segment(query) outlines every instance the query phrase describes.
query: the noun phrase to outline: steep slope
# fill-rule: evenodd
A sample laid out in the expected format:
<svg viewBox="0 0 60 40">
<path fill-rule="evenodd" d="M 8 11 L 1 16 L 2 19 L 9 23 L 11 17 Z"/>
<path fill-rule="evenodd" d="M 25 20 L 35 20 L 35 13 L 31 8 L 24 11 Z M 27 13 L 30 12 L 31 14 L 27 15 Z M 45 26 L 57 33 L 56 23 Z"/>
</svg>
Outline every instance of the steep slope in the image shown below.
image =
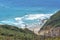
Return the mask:
<svg viewBox="0 0 60 40">
<path fill-rule="evenodd" d="M 42 35 L 48 34 L 50 31 L 51 35 L 57 35 L 55 34 L 56 33 L 56 31 L 59 31 L 60 30 L 60 11 L 57 12 L 55 14 L 51 16 L 51 18 L 50 19 L 48 19 L 48 21 L 44 25 L 39 32 Z M 57 34 L 59 35 L 58 33 L 60 33 L 60 32 L 57 32 Z M 54 34 L 53 34 L 53 32 L 55 32 Z M 52 31 L 54 31 L 52 32 Z M 52 32 L 52 33 L 51 32 Z"/>
<path fill-rule="evenodd" d="M 36 36 L 37 36 L 37 35 L 33 33 L 33 32 L 26 28 L 24 29 L 19 28 L 14 26 L 8 25 L 0 25 L 0 40 L 33 40 L 33 37 Z"/>
</svg>

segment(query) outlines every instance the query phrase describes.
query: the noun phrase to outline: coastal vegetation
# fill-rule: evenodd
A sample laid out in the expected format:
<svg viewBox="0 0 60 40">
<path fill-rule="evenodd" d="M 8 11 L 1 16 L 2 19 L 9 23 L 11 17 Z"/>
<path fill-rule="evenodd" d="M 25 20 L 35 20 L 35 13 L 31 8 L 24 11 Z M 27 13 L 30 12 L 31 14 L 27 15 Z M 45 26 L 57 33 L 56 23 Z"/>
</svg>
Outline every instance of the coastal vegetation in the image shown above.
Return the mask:
<svg viewBox="0 0 60 40">
<path fill-rule="evenodd" d="M 58 11 L 58 12 L 51 16 L 50 19 L 47 20 L 47 21 L 39 31 L 39 33 L 43 32 L 41 33 L 44 35 L 39 34 L 41 35 L 38 35 L 36 34 L 32 31 L 27 28 L 21 29 L 23 28 L 19 28 L 15 26 L 9 25 L 0 25 L 0 40 L 60 40 L 60 11 Z"/>
</svg>

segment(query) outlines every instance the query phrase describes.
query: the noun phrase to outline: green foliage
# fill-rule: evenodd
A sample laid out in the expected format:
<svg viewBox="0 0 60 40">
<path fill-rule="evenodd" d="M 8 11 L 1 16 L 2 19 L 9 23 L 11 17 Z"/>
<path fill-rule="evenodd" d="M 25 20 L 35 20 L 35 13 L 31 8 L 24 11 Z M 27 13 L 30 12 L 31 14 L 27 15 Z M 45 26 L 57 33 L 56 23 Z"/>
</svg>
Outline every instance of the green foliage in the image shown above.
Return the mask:
<svg viewBox="0 0 60 40">
<path fill-rule="evenodd" d="M 46 38 L 39 36 L 35 34 L 31 31 L 26 28 L 24 29 L 19 28 L 14 26 L 8 25 L 0 25 L 0 40 L 53 40 L 51 39 L 55 40 L 59 40 L 58 39 L 60 40 L 60 39 L 59 37 L 53 38 L 47 38 L 49 37 Z M 6 28 L 6 26 L 7 26 L 7 27 Z M 15 30 L 12 30 L 13 29 Z"/>
<path fill-rule="evenodd" d="M 0 40 L 8 40 L 6 39 L 11 40 L 35 40 L 35 38 L 33 37 L 37 36 L 37 35 L 33 33 L 33 32 L 26 28 L 24 29 L 13 26 L 9 25 L 0 25 Z"/>
<path fill-rule="evenodd" d="M 51 16 L 50 18 L 44 25 L 41 29 L 41 30 L 45 29 L 49 29 L 46 27 L 50 27 L 51 28 L 60 26 L 60 11 L 58 11 L 58 12 Z"/>
<path fill-rule="evenodd" d="M 60 37 L 50 38 L 46 38 L 39 36 L 38 36 L 28 29 L 26 28 L 24 29 L 13 26 L 9 25 L 0 25 L 0 40 L 60 40 Z M 48 29 L 47 26 L 51 27 L 49 28 L 55 27 L 59 27 L 60 25 L 60 11 L 57 12 L 57 13 L 50 17 L 52 18 L 48 19 L 49 20 L 45 23 L 47 24 L 43 24 L 45 25 L 41 28 L 41 30 L 46 29 Z"/>
</svg>

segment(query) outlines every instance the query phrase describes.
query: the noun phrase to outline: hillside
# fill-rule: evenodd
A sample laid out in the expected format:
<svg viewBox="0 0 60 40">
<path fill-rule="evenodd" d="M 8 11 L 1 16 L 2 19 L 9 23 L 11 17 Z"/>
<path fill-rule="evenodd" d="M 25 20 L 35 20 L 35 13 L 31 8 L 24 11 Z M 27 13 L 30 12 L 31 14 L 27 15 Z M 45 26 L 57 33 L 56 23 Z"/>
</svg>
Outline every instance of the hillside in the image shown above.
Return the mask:
<svg viewBox="0 0 60 40">
<path fill-rule="evenodd" d="M 0 40 L 33 40 L 36 35 L 37 37 L 37 35 L 33 33 L 33 32 L 26 28 L 24 29 L 13 26 L 9 25 L 0 25 Z"/>
<path fill-rule="evenodd" d="M 53 15 L 49 18 L 51 19 L 48 19 L 48 20 L 43 26 L 39 32 L 41 35 L 52 36 L 59 36 L 60 34 L 60 11 L 57 12 Z"/>
</svg>

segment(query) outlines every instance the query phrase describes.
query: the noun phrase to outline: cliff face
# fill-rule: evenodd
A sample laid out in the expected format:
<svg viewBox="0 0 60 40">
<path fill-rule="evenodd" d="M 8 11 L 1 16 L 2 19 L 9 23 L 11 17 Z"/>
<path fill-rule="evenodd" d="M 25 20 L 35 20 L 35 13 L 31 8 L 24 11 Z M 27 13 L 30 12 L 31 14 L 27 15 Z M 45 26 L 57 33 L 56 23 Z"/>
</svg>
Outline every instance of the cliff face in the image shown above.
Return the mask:
<svg viewBox="0 0 60 40">
<path fill-rule="evenodd" d="M 53 15 L 49 18 L 51 19 L 48 19 L 48 20 L 44 25 L 39 32 L 40 35 L 51 36 L 59 36 L 60 34 L 60 11 L 57 12 Z"/>
</svg>

